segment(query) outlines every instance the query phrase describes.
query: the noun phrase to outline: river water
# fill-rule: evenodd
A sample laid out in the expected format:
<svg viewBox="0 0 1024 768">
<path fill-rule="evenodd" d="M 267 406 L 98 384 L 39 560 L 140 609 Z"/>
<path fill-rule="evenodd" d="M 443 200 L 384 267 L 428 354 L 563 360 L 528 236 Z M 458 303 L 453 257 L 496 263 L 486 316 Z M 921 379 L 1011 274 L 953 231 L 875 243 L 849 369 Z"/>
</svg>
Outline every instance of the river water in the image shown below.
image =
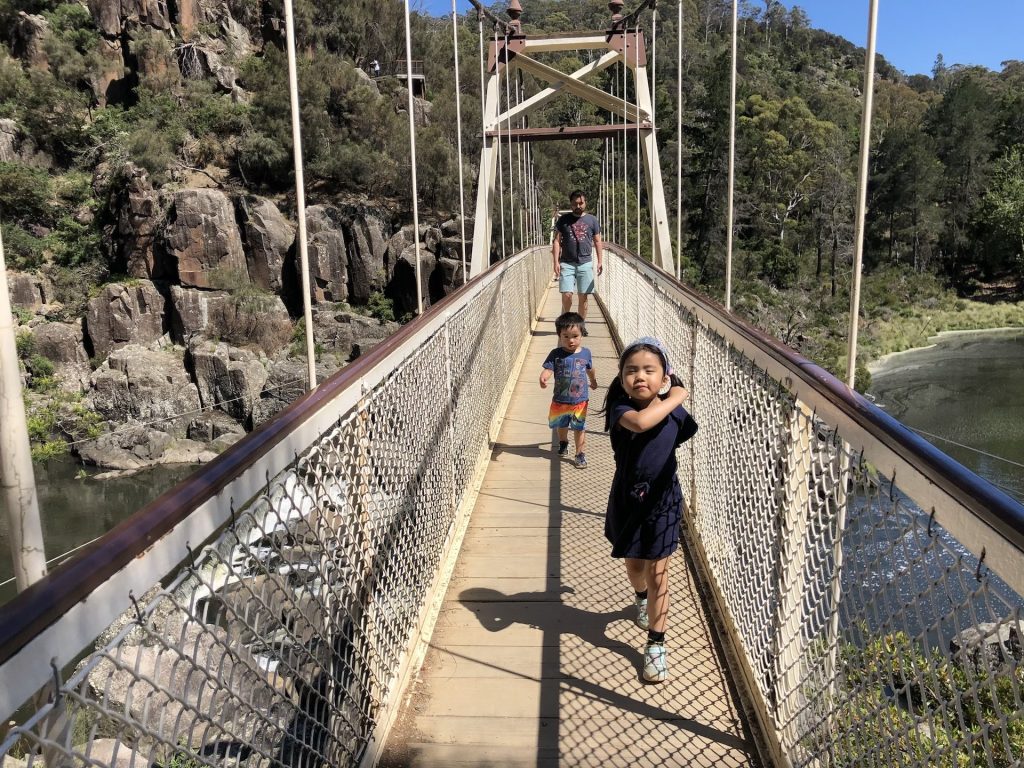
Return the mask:
<svg viewBox="0 0 1024 768">
<path fill-rule="evenodd" d="M 890 356 L 873 369 L 870 392 L 889 413 L 965 466 L 988 480 L 1019 500 L 1024 501 L 1024 328 L 1010 331 L 942 334 L 933 346 Z"/>
<path fill-rule="evenodd" d="M 83 467 L 70 460 L 54 460 L 34 465 L 47 559 L 52 559 L 110 530 L 131 514 L 189 475 L 196 468 L 190 465 L 171 465 L 159 466 L 130 476 L 101 480 L 90 479 L 98 472 L 93 469 L 80 477 Z M 0 515 L 0 582 L 5 582 L 13 576 L 7 514 Z M 13 582 L 0 585 L 0 603 L 7 602 L 16 592 Z"/>
</svg>

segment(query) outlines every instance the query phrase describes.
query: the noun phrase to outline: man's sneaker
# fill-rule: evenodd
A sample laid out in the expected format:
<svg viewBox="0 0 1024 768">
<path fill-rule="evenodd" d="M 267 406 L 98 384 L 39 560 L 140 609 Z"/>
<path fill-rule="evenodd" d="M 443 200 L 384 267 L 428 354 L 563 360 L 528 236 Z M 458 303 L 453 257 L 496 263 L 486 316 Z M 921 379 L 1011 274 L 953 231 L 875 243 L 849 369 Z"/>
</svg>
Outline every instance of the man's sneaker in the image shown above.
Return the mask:
<svg viewBox="0 0 1024 768">
<path fill-rule="evenodd" d="M 558 456 L 563 456 L 567 455 L 568 451 L 568 441 L 560 441 L 557 452 Z"/>
<path fill-rule="evenodd" d="M 644 660 L 643 677 L 646 682 L 657 683 L 664 682 L 667 678 L 668 674 L 667 661 L 667 653 L 663 643 L 653 643 L 649 642 L 645 645 L 644 652 Z"/>
<path fill-rule="evenodd" d="M 580 469 L 588 467 L 587 461 L 584 453 L 578 453 L 575 458 L 575 466 Z"/>
<path fill-rule="evenodd" d="M 641 598 L 635 598 L 636 615 L 635 622 L 641 629 L 645 631 L 649 629 L 648 602 L 648 598 L 645 597 Z"/>
</svg>

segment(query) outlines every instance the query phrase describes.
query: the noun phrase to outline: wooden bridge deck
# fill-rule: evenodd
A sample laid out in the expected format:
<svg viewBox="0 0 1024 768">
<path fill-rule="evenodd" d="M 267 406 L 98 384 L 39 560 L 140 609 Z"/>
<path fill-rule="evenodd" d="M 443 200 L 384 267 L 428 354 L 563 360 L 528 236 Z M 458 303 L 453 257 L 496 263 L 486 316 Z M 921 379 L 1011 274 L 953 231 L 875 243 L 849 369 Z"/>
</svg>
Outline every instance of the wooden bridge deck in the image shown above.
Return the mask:
<svg viewBox="0 0 1024 768">
<path fill-rule="evenodd" d="M 592 396 L 587 439 L 588 469 L 581 470 L 554 453 L 546 418 L 551 389 L 540 390 L 537 381 L 544 357 L 557 343 L 552 322 L 560 310 L 559 293 L 550 290 L 507 412 L 421 672 L 408 693 L 381 760 L 383 766 L 731 766 L 756 765 L 753 746 L 703 612 L 687 556 L 680 550 L 670 567 L 669 681 L 659 685 L 644 684 L 640 672 L 645 633 L 633 623 L 632 593 L 621 562 L 612 559 L 603 532 L 603 516 L 613 469 L 609 440 L 595 411 L 603 404 L 604 386 L 616 371 L 616 352 L 597 305 L 592 303 L 588 342 L 601 388 Z"/>
</svg>

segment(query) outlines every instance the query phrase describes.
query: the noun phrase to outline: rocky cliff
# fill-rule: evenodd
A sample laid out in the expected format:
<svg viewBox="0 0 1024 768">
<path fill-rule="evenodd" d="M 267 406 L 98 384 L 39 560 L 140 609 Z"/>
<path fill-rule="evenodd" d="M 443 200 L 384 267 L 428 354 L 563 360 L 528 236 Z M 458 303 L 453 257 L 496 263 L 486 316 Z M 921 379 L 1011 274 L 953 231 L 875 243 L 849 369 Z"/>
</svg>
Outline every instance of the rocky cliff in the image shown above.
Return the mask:
<svg viewBox="0 0 1024 768">
<path fill-rule="evenodd" d="M 100 145 L 95 149 L 92 188 L 98 204 L 74 213 L 79 226 L 99 232 L 99 245 L 108 263 L 100 272 L 120 277 L 97 285 L 76 286 L 89 297 L 69 312 L 68 285 L 58 287 L 49 267 L 9 274 L 11 298 L 17 313 L 30 414 L 59 413 L 50 422 L 50 437 L 63 437 L 84 461 L 125 470 L 159 462 L 203 461 L 273 415 L 305 390 L 301 281 L 293 195 L 285 191 L 257 194 L 214 158 L 205 168 L 193 168 L 181 160 L 158 175 Z M 317 189 L 306 210 L 310 288 L 321 381 L 396 330 L 398 320 L 416 310 L 416 241 L 420 243 L 421 290 L 427 303 L 438 300 L 463 282 L 457 221 L 448 221 L 414 231 L 396 202 L 353 193 L 333 194 Z M 239 77 L 239 63 L 283 42 L 280 9 L 220 0 L 87 0 L 84 6 L 101 42 L 91 53 L 86 79 L 94 109 L 130 107 L 139 97 L 140 81 L 184 98 L 186 83 L 204 81 L 227 100 L 244 106 L 252 97 Z M 55 59 L 53 17 L 20 12 L 5 42 L 25 72 L 50 73 L 66 64 Z M 59 173 L 57 158 L 47 156 L 22 124 L 0 118 L 0 163 Z M 376 83 L 357 70 L 358 86 L 386 105 Z M 417 100 L 416 118 L 420 125 L 430 123 L 430 103 Z M 44 238 L 51 228 L 22 221 L 22 229 Z M 391 109 L 405 110 L 404 90 L 391 92 Z M 80 429 L 83 412 L 93 416 L 89 430 Z"/>
</svg>

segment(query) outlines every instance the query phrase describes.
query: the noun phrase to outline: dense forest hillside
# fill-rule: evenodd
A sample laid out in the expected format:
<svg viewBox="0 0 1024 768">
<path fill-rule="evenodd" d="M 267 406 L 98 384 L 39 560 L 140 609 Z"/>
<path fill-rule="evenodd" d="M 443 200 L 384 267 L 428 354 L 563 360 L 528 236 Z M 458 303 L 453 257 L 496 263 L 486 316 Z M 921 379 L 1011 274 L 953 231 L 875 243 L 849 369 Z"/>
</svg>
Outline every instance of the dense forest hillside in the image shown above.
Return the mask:
<svg viewBox="0 0 1024 768">
<path fill-rule="evenodd" d="M 0 0 L 0 221 L 8 266 L 23 273 L 16 285 L 27 381 L 39 396 L 36 438 L 93 436 L 99 423 L 172 413 L 173 407 L 115 410 L 100 392 L 131 372 L 115 355 L 127 344 L 145 345 L 154 354 L 176 347 L 196 396 L 175 406 L 219 407 L 247 428 L 279 407 L 288 377 L 298 343 L 290 121 L 281 5 L 273 0 L 86 0 Z M 460 281 L 457 232 L 459 167 L 451 20 L 413 14 L 413 58 L 423 58 L 426 92 L 416 103 L 419 197 L 433 230 L 413 234 L 407 225 L 411 196 L 405 89 L 394 73 L 405 58 L 403 6 L 396 2 L 299 3 L 296 7 L 304 152 L 313 252 L 314 302 L 384 322 L 411 309 L 411 243 L 417 237 L 427 244 L 424 294 L 434 300 Z M 864 307 L 867 356 L 908 345 L 941 326 L 1022 323 L 1022 306 L 993 301 L 1019 300 L 1024 253 L 1024 62 L 1006 62 L 1000 72 L 936 63 L 932 77 L 903 75 L 879 57 L 872 145 Z M 834 371 L 842 374 L 852 246 L 854 182 L 861 104 L 863 51 L 842 38 L 810 28 L 804 12 L 769 1 L 741 4 L 734 304 L 739 312 Z M 677 29 L 675 6 L 663 8 L 657 27 L 657 124 L 667 200 L 676 200 L 676 152 L 682 142 L 683 278 L 716 298 L 723 294 L 730 8 L 727 0 L 683 0 L 684 28 Z M 561 207 L 566 191 L 580 186 L 597 202 L 604 144 L 584 140 L 533 147 L 542 210 Z M 475 12 L 458 20 L 465 181 L 472 190 L 480 144 L 477 18 Z M 522 20 L 525 33 L 605 28 L 610 20 L 606 2 L 528 0 Z M 610 116 L 567 96 L 531 117 L 531 125 L 569 125 L 608 121 Z M 324 348 L 339 366 L 384 330 L 352 331 L 348 320 L 326 328 Z M 242 395 L 202 380 L 203 361 L 225 370 L 242 358 L 252 376 Z M 586 63 L 574 53 L 551 53 L 543 60 L 567 72 Z M 218 432 L 209 425 L 177 424 L 175 435 Z M 600 84 L 620 94 L 619 72 L 611 68 Z M 518 84 L 526 97 L 543 87 L 526 75 Z M 218 342 L 248 351 L 244 355 L 212 349 Z M 383 77 L 366 74 L 372 60 L 382 63 Z M 53 407 L 55 381 L 66 401 Z M 248 397 L 245 409 L 219 405 Z M 651 14 L 641 20 L 650 40 Z"/>
</svg>

